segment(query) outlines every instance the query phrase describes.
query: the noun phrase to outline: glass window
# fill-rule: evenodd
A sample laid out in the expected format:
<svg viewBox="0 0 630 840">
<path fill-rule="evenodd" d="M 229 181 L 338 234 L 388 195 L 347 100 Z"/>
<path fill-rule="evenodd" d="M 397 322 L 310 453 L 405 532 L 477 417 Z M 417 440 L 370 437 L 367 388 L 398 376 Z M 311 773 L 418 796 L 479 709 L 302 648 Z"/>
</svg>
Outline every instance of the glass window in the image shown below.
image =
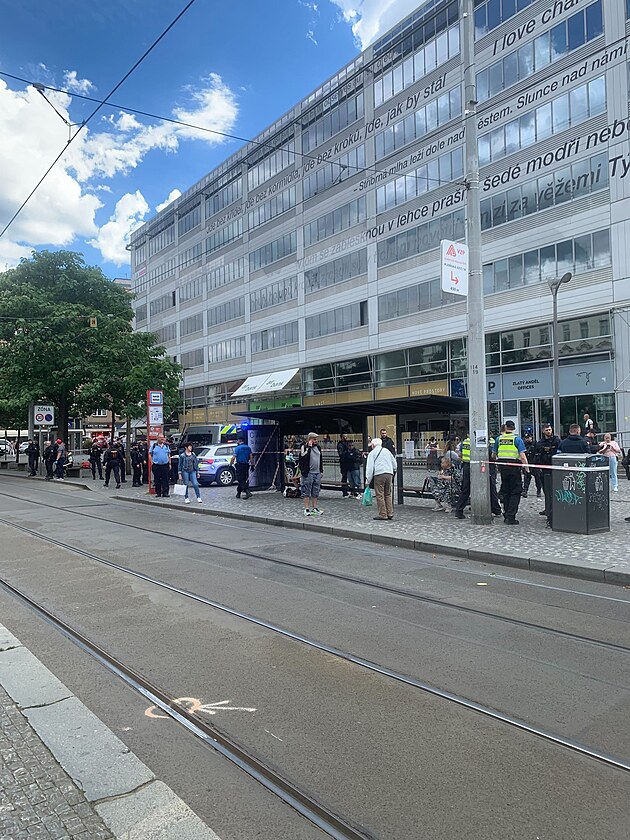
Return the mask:
<svg viewBox="0 0 630 840">
<path fill-rule="evenodd" d="M 495 261 L 494 266 L 494 286 L 496 292 L 507 290 L 509 287 L 508 260 L 506 259 Z"/>
<path fill-rule="evenodd" d="M 526 182 L 522 185 L 522 212 L 524 216 L 537 212 L 538 208 L 538 203 L 537 180 Z"/>
<path fill-rule="evenodd" d="M 592 266 L 593 257 L 592 252 L 592 238 L 590 234 L 576 238 L 574 243 L 575 259 L 575 272 L 578 273 L 588 271 Z"/>
<path fill-rule="evenodd" d="M 559 97 L 552 102 L 553 120 L 553 129 L 554 133 L 558 133 L 566 129 L 570 125 L 569 116 L 569 100 L 568 93 Z"/>
<path fill-rule="evenodd" d="M 573 270 L 573 239 L 557 243 L 557 273 L 558 277 L 562 277 L 567 272 Z"/>
<path fill-rule="evenodd" d="M 590 116 L 592 116 L 604 112 L 606 107 L 606 100 L 605 77 L 602 76 L 588 83 L 589 108 Z"/>
<path fill-rule="evenodd" d="M 489 95 L 493 96 L 502 91 L 504 86 L 503 81 L 503 62 L 497 62 L 488 68 L 488 79 Z"/>
<path fill-rule="evenodd" d="M 570 101 L 571 123 L 573 125 L 584 120 L 588 117 L 587 85 L 583 85 L 570 91 Z"/>
<path fill-rule="evenodd" d="M 511 189 L 507 193 L 507 219 L 509 222 L 521 217 L 521 191 L 520 187 Z"/>
<path fill-rule="evenodd" d="M 610 265 L 611 261 L 610 246 L 610 238 L 608 229 L 593 234 L 593 268 Z"/>
<path fill-rule="evenodd" d="M 586 35 L 588 40 L 590 40 L 597 37 L 603 33 L 602 5 L 601 1 L 594 3 L 587 7 L 585 11 L 586 17 Z"/>
<path fill-rule="evenodd" d="M 566 22 L 562 22 L 562 23 L 552 28 L 551 33 L 551 60 L 553 61 L 563 56 L 567 51 L 567 29 Z"/>
<path fill-rule="evenodd" d="M 524 281 L 523 272 L 523 255 L 509 257 L 509 287 L 514 288 L 523 285 Z"/>
<path fill-rule="evenodd" d="M 556 205 L 572 199 L 573 195 L 573 185 L 571 168 L 570 166 L 557 170 L 554 174 L 554 196 Z"/>
<path fill-rule="evenodd" d="M 540 249 L 540 256 L 541 278 L 543 280 L 550 278 L 554 278 L 556 275 L 556 252 L 555 245 L 549 245 Z"/>
<path fill-rule="evenodd" d="M 524 254 L 524 283 L 527 284 L 536 283 L 540 281 L 540 272 L 539 251 L 535 249 Z"/>
<path fill-rule="evenodd" d="M 504 84 L 506 88 L 516 83 L 519 79 L 518 56 L 517 52 L 512 52 L 503 59 L 503 68 Z"/>
<path fill-rule="evenodd" d="M 533 42 L 524 45 L 517 51 L 519 72 L 519 79 L 524 79 L 531 75 L 534 71 L 534 46 Z"/>
<path fill-rule="evenodd" d="M 552 107 L 550 102 L 536 109 L 536 136 L 538 141 L 545 139 L 552 135 Z"/>
<path fill-rule="evenodd" d="M 554 186 L 553 177 L 538 178 L 538 210 L 544 210 L 554 205 Z"/>
<path fill-rule="evenodd" d="M 521 147 L 526 147 L 534 145 L 536 141 L 536 111 L 530 111 L 530 112 L 520 117 L 520 139 Z"/>
<path fill-rule="evenodd" d="M 538 71 L 549 64 L 550 60 L 550 36 L 548 31 L 538 36 L 534 41 L 535 70 Z"/>
<path fill-rule="evenodd" d="M 571 16 L 567 21 L 568 27 L 568 46 L 569 50 L 575 49 L 584 44 L 586 40 L 585 27 L 585 19 L 583 13 L 578 13 Z"/>
</svg>

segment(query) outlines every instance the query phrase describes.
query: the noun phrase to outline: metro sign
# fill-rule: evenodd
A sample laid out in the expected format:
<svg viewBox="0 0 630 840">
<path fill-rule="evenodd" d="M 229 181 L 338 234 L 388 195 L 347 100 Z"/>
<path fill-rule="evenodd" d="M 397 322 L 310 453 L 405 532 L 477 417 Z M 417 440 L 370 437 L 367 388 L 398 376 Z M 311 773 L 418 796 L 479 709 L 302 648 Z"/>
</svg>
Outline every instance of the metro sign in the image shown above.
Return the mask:
<svg viewBox="0 0 630 840">
<path fill-rule="evenodd" d="M 448 293 L 467 297 L 468 291 L 468 276 L 469 272 L 468 257 L 468 248 L 465 244 L 446 240 L 441 241 L 441 282 L 442 290 Z"/>
</svg>

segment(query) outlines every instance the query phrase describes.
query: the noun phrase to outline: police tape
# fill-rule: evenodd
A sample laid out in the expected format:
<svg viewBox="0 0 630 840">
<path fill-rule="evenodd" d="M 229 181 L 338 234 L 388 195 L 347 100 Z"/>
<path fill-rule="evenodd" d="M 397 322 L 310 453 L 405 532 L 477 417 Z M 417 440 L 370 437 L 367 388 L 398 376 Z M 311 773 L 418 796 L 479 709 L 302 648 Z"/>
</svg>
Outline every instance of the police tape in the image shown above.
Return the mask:
<svg viewBox="0 0 630 840">
<path fill-rule="evenodd" d="M 472 460 L 468 463 L 480 464 L 485 468 L 486 464 L 504 467 L 515 467 L 532 470 L 549 470 L 585 472 L 610 471 L 609 465 L 595 466 L 590 467 L 584 466 L 573 466 L 568 464 L 562 465 L 547 465 L 531 463 L 527 463 L 493 460 L 495 461 L 485 460 Z"/>
</svg>

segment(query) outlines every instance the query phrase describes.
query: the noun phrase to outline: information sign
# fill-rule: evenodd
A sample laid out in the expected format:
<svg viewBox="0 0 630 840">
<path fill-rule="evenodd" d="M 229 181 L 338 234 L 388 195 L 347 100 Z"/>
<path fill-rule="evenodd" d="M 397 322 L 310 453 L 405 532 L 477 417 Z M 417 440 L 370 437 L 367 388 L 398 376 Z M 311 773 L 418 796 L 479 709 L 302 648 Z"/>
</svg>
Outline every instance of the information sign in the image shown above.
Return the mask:
<svg viewBox="0 0 630 840">
<path fill-rule="evenodd" d="M 464 244 L 447 240 L 441 240 L 441 284 L 442 290 L 448 293 L 463 296 L 468 296 L 468 278 L 469 274 L 468 247 Z"/>
<path fill-rule="evenodd" d="M 41 426 L 53 426 L 55 421 L 54 407 L 49 405 L 34 405 L 34 424 Z"/>
</svg>

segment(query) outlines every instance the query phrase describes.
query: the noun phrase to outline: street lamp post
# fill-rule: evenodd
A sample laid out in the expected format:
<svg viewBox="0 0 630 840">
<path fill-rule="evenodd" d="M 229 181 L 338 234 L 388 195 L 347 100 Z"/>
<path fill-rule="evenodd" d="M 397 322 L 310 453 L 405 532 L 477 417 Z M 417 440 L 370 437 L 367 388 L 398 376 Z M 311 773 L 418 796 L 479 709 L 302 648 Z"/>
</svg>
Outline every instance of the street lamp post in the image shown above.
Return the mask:
<svg viewBox="0 0 630 840">
<path fill-rule="evenodd" d="M 554 430 L 557 435 L 561 434 L 560 421 L 559 373 L 558 342 L 558 323 L 557 300 L 558 293 L 561 285 L 569 282 L 572 278 L 572 272 L 567 272 L 559 279 L 548 280 L 548 284 L 552 294 L 553 308 L 553 326 L 552 341 L 553 363 L 553 414 Z"/>
</svg>

